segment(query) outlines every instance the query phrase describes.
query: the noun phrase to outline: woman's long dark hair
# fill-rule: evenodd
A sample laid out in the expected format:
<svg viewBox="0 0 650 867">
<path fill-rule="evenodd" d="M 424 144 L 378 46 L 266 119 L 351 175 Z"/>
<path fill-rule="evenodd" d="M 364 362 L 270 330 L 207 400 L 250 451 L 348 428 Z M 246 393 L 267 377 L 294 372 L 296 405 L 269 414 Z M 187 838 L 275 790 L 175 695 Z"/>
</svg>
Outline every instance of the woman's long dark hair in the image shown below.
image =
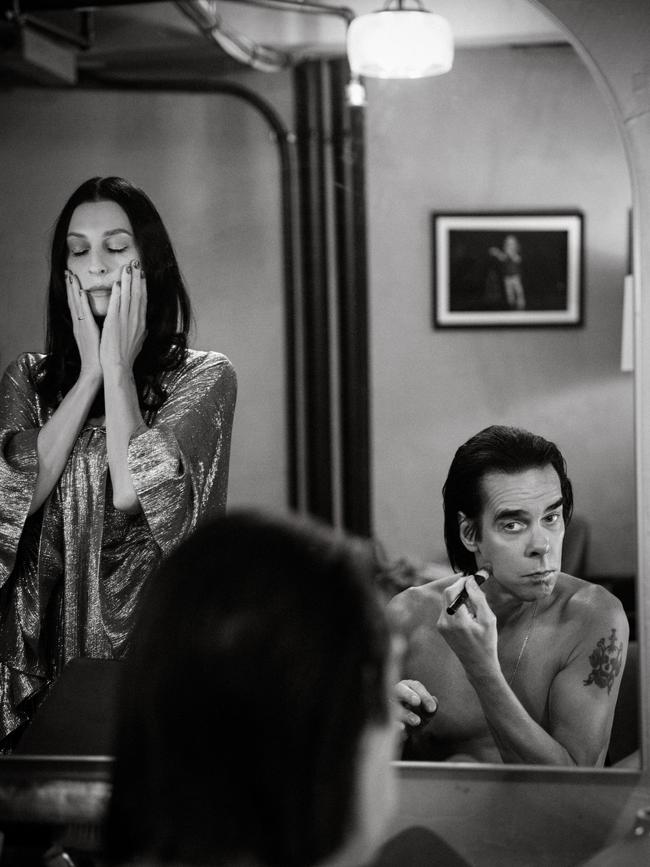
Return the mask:
<svg viewBox="0 0 650 867">
<path fill-rule="evenodd" d="M 113 791 L 108 817 L 105 854 L 111 864 L 124 864 L 139 858 L 160 863 L 199 865 L 250 862 L 272 867 L 301 867 L 318 863 L 338 850 L 354 827 L 357 768 L 362 735 L 370 724 L 386 725 L 389 718 L 387 687 L 388 626 L 374 589 L 372 557 L 361 542 L 350 542 L 323 528 L 254 512 L 233 512 L 204 526 L 179 546 L 150 580 L 122 685 Z"/>
<path fill-rule="evenodd" d="M 68 256 L 67 235 L 72 214 L 78 206 L 90 202 L 113 201 L 123 209 L 131 223 L 147 282 L 146 338 L 134 365 L 134 375 L 141 408 L 146 419 L 151 418 L 167 397 L 161 382 L 164 372 L 176 369 L 184 361 L 191 318 L 190 303 L 170 240 L 158 211 L 143 191 L 119 177 L 94 177 L 81 184 L 66 203 L 56 223 L 52 240 L 47 319 L 46 356 L 41 363 L 35 385 L 42 400 L 54 408 L 77 381 L 80 370 L 80 358 L 75 338 L 66 294 L 65 277 Z M 103 390 L 100 391 L 90 412 L 91 416 L 103 414 Z"/>
</svg>

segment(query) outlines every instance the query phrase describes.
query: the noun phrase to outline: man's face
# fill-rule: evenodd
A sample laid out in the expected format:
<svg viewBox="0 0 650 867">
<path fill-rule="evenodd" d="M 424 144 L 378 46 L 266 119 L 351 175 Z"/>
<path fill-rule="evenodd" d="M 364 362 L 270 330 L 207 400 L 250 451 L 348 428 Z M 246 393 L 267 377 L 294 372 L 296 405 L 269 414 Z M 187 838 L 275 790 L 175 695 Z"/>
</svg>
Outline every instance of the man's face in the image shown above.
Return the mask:
<svg viewBox="0 0 650 867">
<path fill-rule="evenodd" d="M 562 546 L 565 528 L 563 517 L 561 484 L 557 473 L 551 465 L 510 474 L 495 472 L 486 474 L 481 481 L 483 507 L 480 519 L 479 535 L 475 539 L 477 565 L 491 564 L 494 578 L 504 590 L 521 600 L 538 599 L 552 594 L 561 566 Z"/>
</svg>

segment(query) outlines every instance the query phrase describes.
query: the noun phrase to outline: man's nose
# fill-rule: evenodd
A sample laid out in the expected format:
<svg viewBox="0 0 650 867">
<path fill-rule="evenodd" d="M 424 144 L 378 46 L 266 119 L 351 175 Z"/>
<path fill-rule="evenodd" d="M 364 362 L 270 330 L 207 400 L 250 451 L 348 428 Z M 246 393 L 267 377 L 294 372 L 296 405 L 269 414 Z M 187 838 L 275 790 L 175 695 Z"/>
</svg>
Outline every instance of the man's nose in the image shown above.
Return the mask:
<svg viewBox="0 0 650 867">
<path fill-rule="evenodd" d="M 541 528 L 534 531 L 530 539 L 527 553 L 530 556 L 537 556 L 541 557 L 549 553 L 550 547 L 550 541 L 548 536 Z"/>
</svg>

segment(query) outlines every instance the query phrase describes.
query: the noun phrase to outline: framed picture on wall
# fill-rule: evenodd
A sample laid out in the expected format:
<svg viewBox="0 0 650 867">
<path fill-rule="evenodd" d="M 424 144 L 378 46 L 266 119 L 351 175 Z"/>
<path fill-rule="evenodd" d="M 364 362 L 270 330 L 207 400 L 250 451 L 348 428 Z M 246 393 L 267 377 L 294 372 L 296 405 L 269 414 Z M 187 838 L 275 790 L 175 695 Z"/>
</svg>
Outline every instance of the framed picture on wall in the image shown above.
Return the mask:
<svg viewBox="0 0 650 867">
<path fill-rule="evenodd" d="M 580 326 L 583 321 L 583 215 L 580 211 L 540 212 L 479 213 L 437 212 L 432 213 L 433 291 L 433 327 Z"/>
</svg>

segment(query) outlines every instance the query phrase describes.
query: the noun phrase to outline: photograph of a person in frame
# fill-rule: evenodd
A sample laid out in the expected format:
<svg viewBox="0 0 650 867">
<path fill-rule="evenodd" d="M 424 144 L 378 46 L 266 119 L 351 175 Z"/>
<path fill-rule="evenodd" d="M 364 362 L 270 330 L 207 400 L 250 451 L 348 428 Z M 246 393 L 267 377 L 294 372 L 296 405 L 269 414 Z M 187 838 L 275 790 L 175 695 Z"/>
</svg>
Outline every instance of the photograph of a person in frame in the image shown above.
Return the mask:
<svg viewBox="0 0 650 867">
<path fill-rule="evenodd" d="M 526 306 L 525 294 L 521 278 L 522 259 L 520 242 L 515 234 L 507 234 L 504 239 L 502 248 L 496 247 L 489 247 L 489 254 L 497 259 L 501 269 L 503 285 L 507 306 L 512 309 L 523 310 Z"/>
<path fill-rule="evenodd" d="M 564 230 L 519 230 L 515 232 L 500 230 L 450 229 L 448 237 L 449 274 L 449 311 L 454 312 L 511 311 L 563 311 L 567 309 L 568 232 Z"/>
</svg>

